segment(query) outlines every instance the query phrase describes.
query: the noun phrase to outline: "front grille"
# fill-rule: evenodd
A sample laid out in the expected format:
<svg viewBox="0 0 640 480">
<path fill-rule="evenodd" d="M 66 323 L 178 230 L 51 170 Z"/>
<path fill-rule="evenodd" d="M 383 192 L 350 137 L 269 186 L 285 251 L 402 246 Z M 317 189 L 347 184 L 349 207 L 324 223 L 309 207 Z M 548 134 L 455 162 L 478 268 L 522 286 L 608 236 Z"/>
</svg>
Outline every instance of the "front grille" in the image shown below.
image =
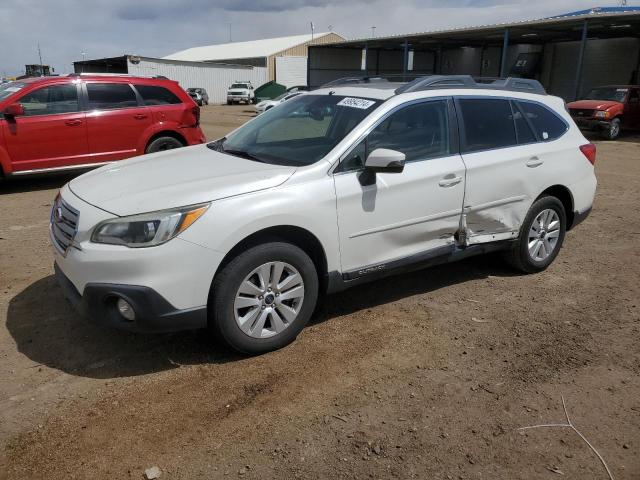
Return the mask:
<svg viewBox="0 0 640 480">
<path fill-rule="evenodd" d="M 72 243 L 77 232 L 79 213 L 77 210 L 70 206 L 58 195 L 53 205 L 50 222 L 53 242 L 55 247 L 62 253 L 65 254 Z"/>
<path fill-rule="evenodd" d="M 592 109 L 570 109 L 570 114 L 572 117 L 581 118 L 590 118 L 594 115 L 594 110 Z"/>
</svg>

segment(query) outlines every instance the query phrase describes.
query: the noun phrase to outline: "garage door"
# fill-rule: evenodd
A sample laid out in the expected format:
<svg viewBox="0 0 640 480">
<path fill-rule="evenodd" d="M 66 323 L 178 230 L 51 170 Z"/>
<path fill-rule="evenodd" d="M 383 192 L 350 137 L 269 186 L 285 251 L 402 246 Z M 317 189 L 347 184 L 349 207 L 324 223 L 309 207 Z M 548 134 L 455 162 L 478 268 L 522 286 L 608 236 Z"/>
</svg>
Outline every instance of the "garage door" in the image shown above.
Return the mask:
<svg viewBox="0 0 640 480">
<path fill-rule="evenodd" d="M 307 57 L 301 56 L 283 56 L 281 57 L 276 57 L 276 67 L 275 78 L 276 82 L 287 87 L 307 85 Z"/>
</svg>

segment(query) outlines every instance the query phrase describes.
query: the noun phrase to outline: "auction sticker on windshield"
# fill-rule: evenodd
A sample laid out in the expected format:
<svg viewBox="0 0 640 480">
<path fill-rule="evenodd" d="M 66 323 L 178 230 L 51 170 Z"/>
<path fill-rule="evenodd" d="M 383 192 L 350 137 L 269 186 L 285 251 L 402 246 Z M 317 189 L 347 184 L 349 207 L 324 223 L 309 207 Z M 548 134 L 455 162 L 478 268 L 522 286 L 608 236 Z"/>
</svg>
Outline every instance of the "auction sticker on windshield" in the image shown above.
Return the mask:
<svg viewBox="0 0 640 480">
<path fill-rule="evenodd" d="M 355 108 L 363 109 L 367 109 L 376 103 L 374 101 L 358 98 L 348 97 L 344 97 L 341 101 L 337 103 L 337 106 L 345 106 Z"/>
</svg>

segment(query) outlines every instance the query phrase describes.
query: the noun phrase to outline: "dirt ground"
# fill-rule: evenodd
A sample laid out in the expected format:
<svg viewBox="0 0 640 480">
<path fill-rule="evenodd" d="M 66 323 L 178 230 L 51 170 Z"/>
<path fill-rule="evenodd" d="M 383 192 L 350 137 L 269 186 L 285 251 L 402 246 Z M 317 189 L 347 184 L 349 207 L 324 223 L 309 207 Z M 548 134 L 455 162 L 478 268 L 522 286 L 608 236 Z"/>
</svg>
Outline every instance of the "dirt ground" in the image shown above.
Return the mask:
<svg viewBox="0 0 640 480">
<path fill-rule="evenodd" d="M 142 479 L 146 468 L 159 466 L 163 479 L 288 478 L 555 479 L 608 479 L 598 458 L 571 428 L 560 427 L 517 430 L 525 426 L 566 423 L 561 397 L 574 425 L 604 457 L 615 479 L 640 479 L 640 214 L 640 137 L 626 137 L 614 142 L 598 142 L 597 172 L 599 187 L 593 214 L 569 235 L 559 258 L 544 274 L 516 276 L 493 255 L 371 283 L 325 299 L 311 322 L 294 344 L 278 352 L 246 359 L 211 343 L 203 332 L 148 336 L 126 333 L 88 324 L 74 313 L 54 281 L 47 230 L 50 202 L 68 176 L 23 179 L 0 186 L 0 479 Z M 252 116 L 249 106 L 204 108 L 203 123 L 209 139 L 217 138 Z"/>
</svg>

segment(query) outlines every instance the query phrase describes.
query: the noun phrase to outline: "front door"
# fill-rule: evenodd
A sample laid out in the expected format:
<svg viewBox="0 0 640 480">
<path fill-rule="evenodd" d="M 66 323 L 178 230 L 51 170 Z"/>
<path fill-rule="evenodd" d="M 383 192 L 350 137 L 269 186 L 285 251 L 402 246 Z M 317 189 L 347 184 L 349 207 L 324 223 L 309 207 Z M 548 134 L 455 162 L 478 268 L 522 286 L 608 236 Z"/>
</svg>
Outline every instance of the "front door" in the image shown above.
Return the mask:
<svg viewBox="0 0 640 480">
<path fill-rule="evenodd" d="M 145 132 L 152 123 L 152 116 L 148 108 L 139 104 L 137 97 L 132 87 L 127 83 L 117 83 L 87 83 L 87 118 L 89 145 L 89 149 L 96 162 L 116 160 L 127 158 L 144 153 L 145 146 L 142 144 Z"/>
<path fill-rule="evenodd" d="M 0 120 L 0 126 L 3 130 L 5 141 L 14 172 L 55 168 L 84 164 L 89 162 L 85 113 L 80 111 L 78 85 L 74 83 L 45 86 L 27 93 L 17 100 L 24 108 L 24 115 Z"/>
<path fill-rule="evenodd" d="M 410 260 L 412 256 L 432 251 L 440 247 L 453 248 L 454 234 L 458 230 L 465 188 L 465 167 L 452 139 L 450 104 L 448 99 L 437 99 L 410 104 L 395 111 L 386 117 L 349 153 L 344 157 L 334 174 L 336 192 L 342 271 L 356 276 L 360 273 L 387 268 L 389 262 Z M 366 156 L 377 148 L 393 149 L 405 153 L 406 163 L 402 173 L 377 173 L 373 183 L 363 182 L 363 167 Z"/>
</svg>

